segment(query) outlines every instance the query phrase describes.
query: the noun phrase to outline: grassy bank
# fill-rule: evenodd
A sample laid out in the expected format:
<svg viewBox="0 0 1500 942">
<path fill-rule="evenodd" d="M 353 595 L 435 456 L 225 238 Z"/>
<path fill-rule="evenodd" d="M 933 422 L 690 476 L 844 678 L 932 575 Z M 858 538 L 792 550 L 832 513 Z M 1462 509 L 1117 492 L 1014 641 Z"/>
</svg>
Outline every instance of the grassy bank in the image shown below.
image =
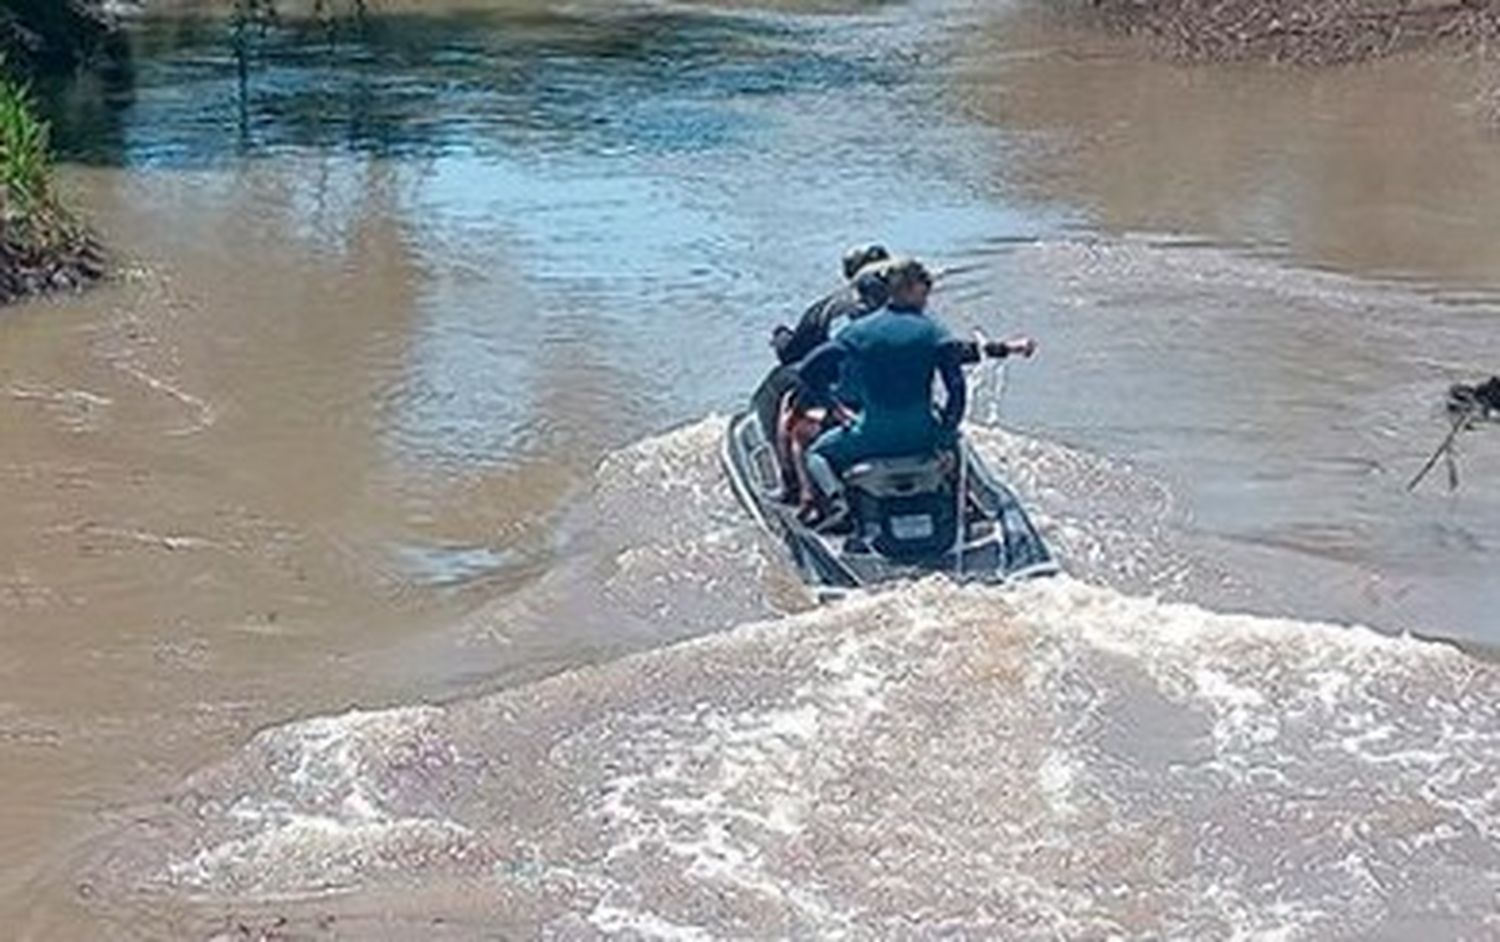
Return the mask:
<svg viewBox="0 0 1500 942">
<path fill-rule="evenodd" d="M 82 224 L 64 207 L 56 192 L 48 128 L 37 116 L 26 82 L 31 76 L 71 71 L 103 63 L 122 53 L 122 37 L 100 0 L 0 0 L 0 304 L 44 292 L 78 288 L 102 276 L 104 266 L 101 250 Z"/>
<path fill-rule="evenodd" d="M 1091 6 L 1117 29 L 1148 37 L 1171 56 L 1196 61 L 1264 60 L 1309 65 L 1329 65 L 1367 60 L 1423 47 L 1484 48 L 1500 41 L 1500 0 L 1089 0 Z"/>
<path fill-rule="evenodd" d="M 103 275 L 103 257 L 95 241 L 59 200 L 54 183 L 48 129 L 36 116 L 27 88 L 14 78 L 0 73 L 0 304 L 43 292 L 79 288 Z"/>
</svg>

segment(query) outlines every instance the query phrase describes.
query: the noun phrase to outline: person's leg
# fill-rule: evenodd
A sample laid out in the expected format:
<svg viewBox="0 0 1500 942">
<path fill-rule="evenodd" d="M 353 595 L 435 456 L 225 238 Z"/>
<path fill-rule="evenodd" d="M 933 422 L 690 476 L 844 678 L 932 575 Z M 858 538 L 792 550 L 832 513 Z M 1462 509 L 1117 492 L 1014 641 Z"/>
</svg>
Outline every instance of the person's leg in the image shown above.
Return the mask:
<svg viewBox="0 0 1500 942">
<path fill-rule="evenodd" d="M 857 419 L 854 424 L 835 428 L 823 433 L 808 450 L 806 464 L 813 499 L 811 505 L 804 505 L 804 512 L 825 515 L 832 510 L 842 511 L 845 506 L 841 473 L 858 461 L 865 452 L 862 424 Z"/>
<path fill-rule="evenodd" d="M 838 442 L 848 433 L 844 427 L 836 427 L 822 433 L 804 449 L 800 449 L 799 464 L 804 474 L 803 511 L 810 510 L 813 505 L 824 503 L 838 491 L 838 479 L 829 462 L 826 452 L 838 449 Z"/>
<path fill-rule="evenodd" d="M 813 453 L 805 457 L 808 488 L 807 489 L 808 498 L 804 503 L 804 510 L 810 509 L 809 505 L 818 503 L 820 498 L 824 504 L 842 497 L 842 485 L 837 472 L 830 461 L 822 454 Z"/>
<path fill-rule="evenodd" d="M 774 429 L 772 443 L 778 465 L 781 469 L 784 492 L 788 500 L 795 500 L 803 491 L 801 487 L 802 475 L 797 466 L 797 452 L 793 446 L 793 442 L 798 416 L 794 395 L 789 393 L 782 398 Z"/>
<path fill-rule="evenodd" d="M 778 365 L 765 378 L 752 396 L 752 406 L 763 428 L 768 435 L 775 434 L 779 412 L 787 394 L 795 389 L 799 383 L 795 366 L 785 365 Z"/>
<path fill-rule="evenodd" d="M 803 411 L 796 408 L 795 397 L 790 395 L 783 411 L 778 437 L 778 459 L 791 475 L 791 480 L 786 482 L 789 491 L 788 501 L 806 502 L 812 492 L 807 476 L 805 455 L 808 448 L 822 431 L 826 415 L 825 410 L 819 409 Z"/>
</svg>

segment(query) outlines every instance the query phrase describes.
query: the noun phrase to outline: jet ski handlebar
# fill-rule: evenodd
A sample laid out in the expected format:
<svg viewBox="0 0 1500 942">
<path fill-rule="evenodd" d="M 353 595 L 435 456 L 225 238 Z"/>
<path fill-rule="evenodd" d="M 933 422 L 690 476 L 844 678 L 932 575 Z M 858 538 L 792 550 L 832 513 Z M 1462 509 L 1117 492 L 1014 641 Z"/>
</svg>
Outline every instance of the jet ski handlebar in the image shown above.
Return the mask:
<svg viewBox="0 0 1500 942">
<path fill-rule="evenodd" d="M 986 359 L 1002 359 L 1016 355 L 1027 357 L 1033 355 L 1036 349 L 1035 341 L 1028 338 L 1021 338 L 1009 340 L 987 340 L 980 337 L 974 340 L 962 342 L 963 351 L 960 359 L 963 365 L 975 365 Z"/>
</svg>

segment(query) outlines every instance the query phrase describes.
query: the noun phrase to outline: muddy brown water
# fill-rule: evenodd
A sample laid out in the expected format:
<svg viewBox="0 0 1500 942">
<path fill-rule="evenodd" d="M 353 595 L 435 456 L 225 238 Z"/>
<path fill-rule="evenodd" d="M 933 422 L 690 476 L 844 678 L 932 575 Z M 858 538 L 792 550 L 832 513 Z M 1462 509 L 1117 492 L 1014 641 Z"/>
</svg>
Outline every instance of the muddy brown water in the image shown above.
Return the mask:
<svg viewBox="0 0 1500 942">
<path fill-rule="evenodd" d="M 1402 489 L 1442 432 L 1435 405 L 1445 383 L 1500 370 L 1500 244 L 1487 237 L 1500 210 L 1489 66 L 1412 57 L 1330 72 L 1256 68 L 1179 69 L 1031 6 L 926 0 L 875 6 L 482 3 L 390 8 L 337 40 L 294 23 L 263 36 L 243 89 L 220 22 L 187 4 L 135 24 L 133 75 L 57 91 L 52 99 L 69 191 L 124 258 L 121 278 L 97 291 L 0 314 L 0 915 L 19 938 L 208 935 L 234 923 L 234 898 L 329 888 L 263 848 L 241 860 L 176 854 L 175 828 L 128 830 L 194 770 L 229 760 L 203 790 L 255 791 L 233 771 L 256 729 L 351 708 L 453 700 L 464 749 L 486 729 L 487 691 L 803 608 L 806 602 L 720 494 L 706 414 L 731 411 L 766 366 L 768 329 L 826 286 L 841 249 L 871 235 L 949 266 L 938 306 L 955 324 L 1035 333 L 1043 356 L 1011 370 L 1001 418 L 1030 437 L 1015 469 L 1075 573 L 1112 591 L 1494 645 L 1500 589 L 1500 437 L 1466 440 L 1461 491 Z M 1058 648 L 1149 725 L 1196 727 L 1202 718 L 1169 716 L 1114 654 Z M 1131 819 L 1160 780 L 1116 782 L 1099 766 L 1097 787 L 1118 786 L 1126 837 L 1084 851 L 1101 873 L 1135 848 Z M 165 896 L 124 902 L 108 860 L 135 856 L 186 877 Z M 1420 691 L 1487 669 L 1394 651 Z M 444 870 L 402 912 L 475 914 Z M 602 891 L 590 932 L 662 929 Z M 832 925 L 756 912 L 704 924 L 764 934 Z M 963 625 L 980 616 L 928 586 L 902 602 L 898 622 L 925 606 Z M 549 924 L 563 891 L 554 887 L 509 909 L 522 929 Z M 221 901 L 182 922 L 153 922 L 153 902 L 199 896 Z M 1381 723 L 1416 728 L 1418 707 L 1376 690 Z M 1163 927 L 1148 914 L 1100 910 L 1096 926 Z M 1093 638 L 1041 597 L 1028 618 Z M 1346 663 L 1313 643 L 1299 677 Z M 1234 922 L 1234 907 L 1185 924 L 1211 935 Z M 1173 750 L 1147 737 L 1134 742 L 1144 769 Z M 649 706 L 675 693 L 631 687 L 616 699 Z M 1124 599 L 1097 603 L 1103 614 L 1150 620 Z M 1046 731 L 1021 732 L 1016 748 L 1038 750 Z M 509 820 L 526 805 L 463 812 Z M 371 861 L 335 882 L 377 880 Z M 1247 896 L 1241 926 L 1270 911 Z M 1414 909 L 1406 926 L 1449 925 Z M 1029 671 L 996 653 L 997 674 Z M 1287 755 L 1319 755 L 1315 737 Z"/>
</svg>

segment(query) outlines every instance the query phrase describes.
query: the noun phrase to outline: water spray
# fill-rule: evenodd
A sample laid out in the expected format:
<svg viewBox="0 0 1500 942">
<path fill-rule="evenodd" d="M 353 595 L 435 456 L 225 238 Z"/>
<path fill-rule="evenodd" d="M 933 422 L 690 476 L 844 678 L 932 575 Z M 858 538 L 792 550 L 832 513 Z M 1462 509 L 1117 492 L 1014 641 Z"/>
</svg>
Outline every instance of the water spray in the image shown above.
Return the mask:
<svg viewBox="0 0 1500 942">
<path fill-rule="evenodd" d="M 984 406 L 981 424 L 997 429 L 1001 421 L 1003 401 L 1008 389 L 1008 357 L 983 356 L 981 377 L 976 389 L 976 400 L 983 399 Z M 977 348 L 981 351 L 989 351 L 993 346 L 981 330 L 976 329 L 974 335 Z"/>
</svg>

